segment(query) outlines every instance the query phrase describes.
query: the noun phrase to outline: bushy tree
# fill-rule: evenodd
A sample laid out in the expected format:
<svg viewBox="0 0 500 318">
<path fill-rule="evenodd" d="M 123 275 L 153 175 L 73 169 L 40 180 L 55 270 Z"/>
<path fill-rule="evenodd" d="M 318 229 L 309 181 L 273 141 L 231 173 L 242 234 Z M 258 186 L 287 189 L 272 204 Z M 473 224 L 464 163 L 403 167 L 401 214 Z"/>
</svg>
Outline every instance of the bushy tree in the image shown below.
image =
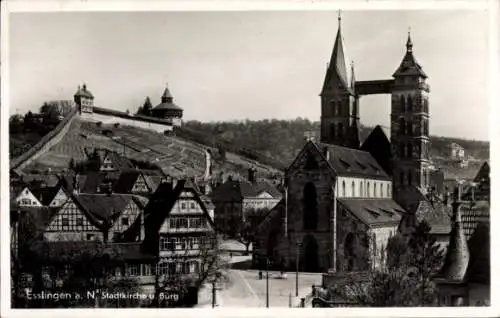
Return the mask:
<svg viewBox="0 0 500 318">
<path fill-rule="evenodd" d="M 228 232 L 229 236 L 235 239 L 239 242 L 245 245 L 246 253 L 248 253 L 250 244 L 254 241 L 257 234 L 257 230 L 259 225 L 263 221 L 270 209 L 250 209 L 244 212 L 244 215 L 243 219 L 237 217 L 233 217 L 229 219 L 228 226 Z"/>
</svg>

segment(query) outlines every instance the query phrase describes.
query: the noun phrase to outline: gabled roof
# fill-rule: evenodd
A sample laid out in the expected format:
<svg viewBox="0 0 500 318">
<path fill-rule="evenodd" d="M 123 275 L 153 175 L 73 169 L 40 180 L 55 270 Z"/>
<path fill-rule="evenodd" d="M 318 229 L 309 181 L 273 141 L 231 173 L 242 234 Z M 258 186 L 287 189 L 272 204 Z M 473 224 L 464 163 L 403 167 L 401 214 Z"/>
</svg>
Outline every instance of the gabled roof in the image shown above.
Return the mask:
<svg viewBox="0 0 500 318">
<path fill-rule="evenodd" d="M 21 176 L 21 178 L 20 182 L 25 182 L 23 183 L 28 184 L 33 187 L 38 187 L 44 185 L 48 187 L 52 187 L 56 186 L 59 180 L 58 175 L 56 174 L 26 174 Z"/>
<path fill-rule="evenodd" d="M 133 196 L 120 194 L 80 194 L 74 196 L 75 200 L 83 210 L 93 218 L 103 221 L 112 221 L 121 214 L 133 198 Z"/>
<path fill-rule="evenodd" d="M 255 197 L 264 192 L 269 193 L 273 198 L 278 199 L 282 196 L 280 191 L 273 185 L 266 182 L 261 182 L 259 181 L 251 183 L 251 182 L 244 180 L 229 180 L 224 183 L 213 191 L 211 197 L 213 201 L 225 202 L 240 201 L 246 198 L 251 198 Z"/>
<path fill-rule="evenodd" d="M 30 189 L 30 190 L 35 197 L 39 200 L 41 204 L 45 206 L 49 205 L 55 196 L 58 192 L 60 188 L 58 187 L 41 187 L 43 188 L 38 188 Z"/>
<path fill-rule="evenodd" d="M 105 158 L 109 158 L 117 170 L 121 170 L 130 169 L 134 168 L 134 166 L 130 160 L 124 157 L 116 152 L 112 151 L 107 151 L 106 154 L 100 159 L 104 161 Z"/>
<path fill-rule="evenodd" d="M 404 209 L 391 199 L 377 199 L 355 198 L 339 198 L 337 200 L 342 206 L 348 210 L 364 223 L 370 226 L 389 224 L 393 224 L 397 225 L 401 220 L 402 214 L 404 213 Z"/>
<path fill-rule="evenodd" d="M 328 157 L 328 162 L 333 171 L 339 176 L 348 176 L 365 177 L 387 180 L 391 180 L 389 176 L 369 152 L 341 146 L 322 143 L 315 143 L 311 141 L 308 142 L 313 143 L 317 150 L 322 154 L 325 159 Z M 328 151 L 328 156 L 326 155 Z"/>
<path fill-rule="evenodd" d="M 413 54 L 413 45 L 411 39 L 410 34 L 408 34 L 408 38 L 406 46 L 407 50 L 405 55 L 400 65 L 393 75 L 393 77 L 396 77 L 410 75 L 415 75 L 420 76 L 427 79 L 427 76 L 420 65 L 416 60 Z"/>
<path fill-rule="evenodd" d="M 384 170 L 388 175 L 392 175 L 391 162 L 392 155 L 391 154 L 391 145 L 389 140 L 387 136 L 380 125 L 377 125 L 365 140 L 362 145 L 360 150 L 364 151 L 369 152 Z"/>
</svg>

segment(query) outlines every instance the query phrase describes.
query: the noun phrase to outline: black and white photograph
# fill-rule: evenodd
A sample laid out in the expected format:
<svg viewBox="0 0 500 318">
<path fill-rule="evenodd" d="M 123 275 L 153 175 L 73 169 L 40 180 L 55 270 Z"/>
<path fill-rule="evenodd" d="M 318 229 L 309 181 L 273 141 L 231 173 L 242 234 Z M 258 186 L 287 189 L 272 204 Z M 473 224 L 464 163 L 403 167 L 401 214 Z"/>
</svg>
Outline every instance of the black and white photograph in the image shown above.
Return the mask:
<svg viewBox="0 0 500 318">
<path fill-rule="evenodd" d="M 498 134 L 490 134 L 498 75 L 491 52 L 498 49 L 491 10 L 498 10 L 498 1 L 476 1 L 475 5 L 406 7 L 399 2 L 385 9 L 376 5 L 311 7 L 252 8 L 161 7 L 162 1 L 114 3 L 104 9 L 101 1 L 59 1 L 43 10 L 15 9 L 14 1 L 2 2 L 2 88 L 2 317 L 10 312 L 36 314 L 37 310 L 70 309 L 204 309 L 199 314 L 232 309 L 283 309 L 283 315 L 299 307 L 325 313 L 327 309 L 350 310 L 373 307 L 433 307 L 464 307 L 487 310 L 493 307 L 490 249 L 491 162 L 489 145 Z"/>
</svg>

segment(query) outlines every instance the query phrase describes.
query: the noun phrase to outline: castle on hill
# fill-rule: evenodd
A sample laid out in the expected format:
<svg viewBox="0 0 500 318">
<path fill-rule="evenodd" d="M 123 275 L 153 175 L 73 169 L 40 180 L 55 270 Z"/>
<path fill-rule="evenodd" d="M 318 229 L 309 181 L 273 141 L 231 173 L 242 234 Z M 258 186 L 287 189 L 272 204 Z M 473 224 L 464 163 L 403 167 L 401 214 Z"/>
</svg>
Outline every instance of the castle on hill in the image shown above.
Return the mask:
<svg viewBox="0 0 500 318">
<path fill-rule="evenodd" d="M 167 85 L 161 97 L 161 103 L 152 109 L 152 115 L 148 116 L 133 114 L 95 106 L 94 101 L 94 96 L 84 83 L 82 87 L 79 86 L 74 96 L 74 100 L 79 110 L 80 117 L 90 121 L 99 122 L 106 124 L 123 124 L 153 130 L 160 132 L 168 132 L 172 131 L 174 127 L 179 127 L 182 123 L 183 109 L 175 103 Z"/>
</svg>

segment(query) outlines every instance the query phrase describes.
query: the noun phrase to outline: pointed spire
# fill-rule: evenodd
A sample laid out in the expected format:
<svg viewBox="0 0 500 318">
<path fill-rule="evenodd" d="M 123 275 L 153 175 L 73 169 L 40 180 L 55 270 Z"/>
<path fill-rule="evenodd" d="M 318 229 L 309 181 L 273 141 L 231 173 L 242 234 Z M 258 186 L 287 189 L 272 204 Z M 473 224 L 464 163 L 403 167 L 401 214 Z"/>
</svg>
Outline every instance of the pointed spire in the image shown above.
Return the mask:
<svg viewBox="0 0 500 318">
<path fill-rule="evenodd" d="M 331 58 L 329 63 L 325 80 L 323 87 L 323 91 L 325 90 L 335 73 L 339 77 L 341 82 L 345 88 L 349 90 L 350 84 L 348 73 L 348 66 L 346 62 L 346 59 L 344 50 L 343 39 L 341 31 L 341 16 L 339 10 L 338 15 L 338 29 Z"/>
<path fill-rule="evenodd" d="M 452 204 L 454 215 L 453 228 L 450 234 L 450 240 L 446 256 L 442 270 L 442 275 L 445 279 L 460 281 L 464 279 L 469 263 L 470 256 L 466 237 L 463 230 L 461 219 L 461 211 L 460 207 L 461 203 L 461 185 L 458 185 L 454 192 L 454 201 Z"/>
<path fill-rule="evenodd" d="M 409 27 L 408 34 L 407 42 L 406 44 L 407 52 L 412 52 L 412 48 L 413 46 L 411 38 L 411 27 Z"/>
<path fill-rule="evenodd" d="M 173 101 L 173 97 L 170 92 L 168 87 L 168 83 L 166 83 L 166 86 L 161 98 L 163 104 L 164 103 L 171 103 Z"/>
</svg>

